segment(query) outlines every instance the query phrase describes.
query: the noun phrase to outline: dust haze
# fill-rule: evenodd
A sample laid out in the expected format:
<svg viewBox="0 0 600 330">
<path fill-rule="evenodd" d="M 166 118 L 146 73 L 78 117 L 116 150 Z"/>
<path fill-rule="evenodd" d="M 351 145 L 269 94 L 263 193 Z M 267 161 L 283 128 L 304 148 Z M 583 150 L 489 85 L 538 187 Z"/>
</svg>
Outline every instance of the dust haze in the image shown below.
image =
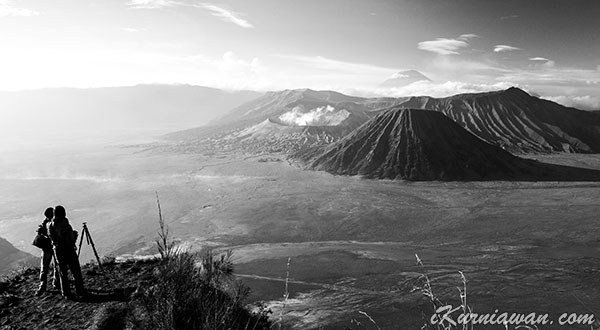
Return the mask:
<svg viewBox="0 0 600 330">
<path fill-rule="evenodd" d="M 415 266 L 415 253 L 425 260 L 440 295 L 452 299 L 460 270 L 468 277 L 474 301 L 481 310 L 492 310 L 500 304 L 522 310 L 538 308 L 554 313 L 561 308 L 555 300 L 574 305 L 581 298 L 594 307 L 593 298 L 600 283 L 592 274 L 600 265 L 594 257 L 599 252 L 597 215 L 600 211 L 600 184 L 596 182 L 528 182 L 510 181 L 454 182 L 416 182 L 397 180 L 374 180 L 301 169 L 286 152 L 255 152 L 262 149 L 231 147 L 238 140 L 226 136 L 219 139 L 168 140 L 161 134 L 188 128 L 189 119 L 166 126 L 159 117 L 138 131 L 130 119 L 116 120 L 99 112 L 94 120 L 77 121 L 81 131 L 69 128 L 70 120 L 60 121 L 61 129 L 41 129 L 59 115 L 48 115 L 38 122 L 41 132 L 31 126 L 26 130 L 15 128 L 14 143 L 6 145 L 0 165 L 0 235 L 21 250 L 38 255 L 30 241 L 45 207 L 62 203 L 67 209 L 67 215 L 76 230 L 86 221 L 100 253 L 124 258 L 156 254 L 157 213 L 155 192 L 159 193 L 164 217 L 178 244 L 196 250 L 211 247 L 221 251 L 233 249 L 237 275 L 252 287 L 252 301 L 263 301 L 276 313 L 280 310 L 287 260 L 292 257 L 289 301 L 286 307 L 286 322 L 294 327 L 316 329 L 323 325 L 333 328 L 344 328 L 360 309 L 368 312 L 382 328 L 420 325 L 420 314 L 414 307 L 420 303 L 420 293 L 411 291 L 422 270 Z M 531 154 L 527 158 L 556 164 L 600 170 L 600 157 L 596 154 Z M 334 107 L 304 106 L 307 115 L 327 115 Z M 293 125 L 305 119 L 301 112 L 286 108 Z M 92 260 L 91 251 L 84 246 L 81 262 Z M 575 293 L 566 299 L 562 291 Z"/>
</svg>

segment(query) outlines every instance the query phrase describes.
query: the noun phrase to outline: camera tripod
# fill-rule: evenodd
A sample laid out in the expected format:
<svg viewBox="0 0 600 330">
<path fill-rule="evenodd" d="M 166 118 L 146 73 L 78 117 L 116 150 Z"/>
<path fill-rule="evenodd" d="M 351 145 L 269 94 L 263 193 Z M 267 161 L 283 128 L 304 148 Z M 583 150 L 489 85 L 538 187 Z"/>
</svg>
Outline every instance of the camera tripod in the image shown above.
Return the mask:
<svg viewBox="0 0 600 330">
<path fill-rule="evenodd" d="M 87 245 L 91 245 L 92 248 L 96 259 L 98 263 L 99 268 L 102 268 L 101 262 L 96 249 L 90 233 L 86 224 L 86 222 L 83 222 L 83 227 L 78 249 L 78 254 L 77 252 L 78 257 L 79 257 L 81 250 L 84 237 L 86 238 Z"/>
</svg>

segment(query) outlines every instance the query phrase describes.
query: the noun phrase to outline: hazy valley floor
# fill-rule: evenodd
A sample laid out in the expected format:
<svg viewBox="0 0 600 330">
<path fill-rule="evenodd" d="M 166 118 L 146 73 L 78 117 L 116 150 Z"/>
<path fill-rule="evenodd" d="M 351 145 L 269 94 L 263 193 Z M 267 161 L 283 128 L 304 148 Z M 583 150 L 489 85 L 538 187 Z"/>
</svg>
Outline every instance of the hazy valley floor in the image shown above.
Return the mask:
<svg viewBox="0 0 600 330">
<path fill-rule="evenodd" d="M 433 290 L 456 305 L 458 301 L 459 269 L 468 279 L 470 305 L 478 312 L 566 312 L 589 313 L 588 308 L 600 312 L 600 228 L 597 216 L 600 212 L 600 183 L 514 182 L 444 183 L 438 182 L 420 183 L 364 180 L 354 177 L 338 177 L 322 172 L 303 171 L 290 164 L 280 155 L 253 156 L 240 154 L 185 154 L 145 151 L 139 148 L 112 147 L 57 155 L 49 165 L 38 158 L 7 160 L 0 164 L 0 210 L 0 235 L 24 251 L 38 253 L 30 243 L 45 206 L 65 204 L 75 228 L 86 220 L 101 254 L 151 254 L 157 227 L 155 191 L 159 192 L 164 215 L 175 238 L 196 249 L 207 245 L 234 250 L 237 272 L 253 289 L 253 299 L 269 302 L 278 317 L 284 289 L 287 261 L 290 256 L 290 298 L 284 310 L 284 320 L 300 328 L 342 329 L 354 319 L 364 324 L 370 323 L 359 311 L 366 311 L 384 330 L 420 325 L 421 305 L 425 303 L 419 292 L 410 292 L 422 270 L 415 265 L 415 252 L 423 259 L 433 280 Z M 557 155 L 542 157 L 544 161 L 585 166 L 600 169 L 600 157 L 593 155 Z M 83 262 L 92 258 L 89 249 L 84 248 Z"/>
</svg>

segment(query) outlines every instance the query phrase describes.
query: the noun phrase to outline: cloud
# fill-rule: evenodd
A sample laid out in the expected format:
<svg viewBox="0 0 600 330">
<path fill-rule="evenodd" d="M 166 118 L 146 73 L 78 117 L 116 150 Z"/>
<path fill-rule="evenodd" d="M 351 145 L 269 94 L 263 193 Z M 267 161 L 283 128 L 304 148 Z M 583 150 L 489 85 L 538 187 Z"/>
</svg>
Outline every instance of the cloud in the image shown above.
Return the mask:
<svg viewBox="0 0 600 330">
<path fill-rule="evenodd" d="M 273 82 L 273 85 L 280 89 L 307 88 L 337 90 L 347 88 L 366 89 L 374 87 L 383 82 L 386 78 L 399 71 L 407 69 L 408 68 L 391 67 L 387 67 L 375 65 L 368 63 L 352 62 L 320 56 L 311 56 L 296 54 L 275 54 L 267 57 L 269 65 L 269 76 Z"/>
<path fill-rule="evenodd" d="M 224 21 L 229 22 L 244 28 L 253 28 L 254 26 L 244 19 L 240 17 L 240 14 L 232 11 L 223 7 L 208 3 L 193 4 L 189 4 L 173 0 L 129 0 L 126 4 L 128 7 L 136 9 L 158 9 L 177 6 L 184 6 L 198 8 L 210 11 L 213 16 L 221 18 Z"/>
<path fill-rule="evenodd" d="M 478 38 L 481 36 L 474 34 L 463 34 L 458 37 L 459 40 L 469 40 L 474 38 Z"/>
<path fill-rule="evenodd" d="M 595 70 L 589 70 L 569 68 L 564 68 L 548 67 L 542 66 L 540 70 L 527 70 L 523 69 L 519 70 L 516 69 L 505 73 L 500 78 L 509 81 L 514 81 L 523 84 L 536 85 L 555 86 L 559 89 L 564 90 L 569 87 L 578 89 L 585 88 L 595 88 L 600 82 L 600 74 Z"/>
<path fill-rule="evenodd" d="M 511 70 L 505 67 L 499 65 L 493 61 L 489 60 L 484 61 L 478 60 L 473 60 L 456 57 L 441 56 L 433 59 L 429 65 L 428 71 L 438 73 L 438 75 L 442 75 L 441 79 L 446 80 L 477 81 L 481 81 L 480 77 L 489 82 L 489 77 L 497 77 L 500 75 L 511 72 Z"/>
<path fill-rule="evenodd" d="M 13 16 L 29 17 L 39 15 L 39 12 L 32 10 L 18 7 L 14 7 L 11 0 L 0 0 L 0 17 Z"/>
<path fill-rule="evenodd" d="M 257 73 L 261 70 L 261 65 L 259 59 L 255 57 L 251 60 L 244 60 L 239 58 L 235 53 L 231 51 L 226 51 L 223 56 L 220 65 L 221 70 L 226 71 L 236 71 L 242 69 L 247 70 L 251 72 Z"/>
<path fill-rule="evenodd" d="M 408 85 L 397 88 L 396 87 L 387 89 L 378 89 L 377 93 L 381 95 L 394 96 L 414 96 L 423 95 L 435 97 L 445 97 L 458 94 L 471 93 L 475 93 L 491 91 L 502 90 L 506 89 L 515 85 L 515 84 L 508 82 L 499 82 L 492 84 L 484 84 L 468 83 L 456 81 L 447 81 L 443 83 L 437 83 L 429 81 L 418 81 Z"/>
<path fill-rule="evenodd" d="M 158 9 L 166 7 L 171 7 L 177 5 L 181 5 L 181 3 L 171 0 L 131 0 L 126 3 L 127 7 L 128 6 L 135 9 Z"/>
<path fill-rule="evenodd" d="M 498 45 L 494 46 L 494 52 L 507 52 L 509 51 L 520 50 L 520 48 L 507 45 Z"/>
<path fill-rule="evenodd" d="M 550 68 L 555 66 L 555 61 L 542 57 L 531 57 L 533 58 L 529 58 L 529 60 L 533 61 L 542 62 L 546 62 L 542 64 L 543 66 L 548 67 Z"/>
<path fill-rule="evenodd" d="M 418 47 L 419 49 L 436 53 L 443 55 L 448 55 L 459 54 L 457 50 L 469 46 L 466 42 L 460 40 L 454 39 L 440 38 L 435 39 L 437 40 L 419 42 Z"/>
<path fill-rule="evenodd" d="M 434 40 L 427 41 L 423 41 L 418 43 L 418 49 L 433 52 L 442 55 L 455 55 L 460 53 L 457 51 L 468 46 L 466 41 L 480 36 L 473 34 L 464 34 L 456 38 L 438 38 Z"/>
<path fill-rule="evenodd" d="M 222 88 L 238 90 L 239 89 L 246 89 L 263 90 L 272 84 L 266 75 L 266 68 L 260 59 L 256 57 L 249 59 L 240 58 L 235 52 L 231 51 L 225 52 L 220 60 L 211 61 L 215 67 L 220 71 L 214 76 L 220 79 L 218 86 Z"/>
<path fill-rule="evenodd" d="M 389 68 L 363 63 L 350 62 L 327 58 L 322 56 L 315 56 L 293 55 L 278 55 L 278 57 L 299 62 L 304 65 L 313 68 L 330 71 L 334 71 L 345 74 L 358 75 L 389 75 L 400 70 L 393 68 Z"/>
<path fill-rule="evenodd" d="M 566 96 L 563 95 L 559 96 L 544 96 L 543 98 L 563 105 L 569 107 L 573 107 L 578 109 L 589 110 L 600 110 L 600 97 L 596 97 L 588 95 L 580 96 Z"/>
<path fill-rule="evenodd" d="M 281 122 L 291 126 L 335 126 L 339 124 L 349 117 L 350 113 L 344 109 L 336 109 L 329 105 L 313 109 L 307 112 L 302 107 L 298 106 L 278 117 Z"/>
<path fill-rule="evenodd" d="M 243 28 L 253 28 L 254 26 L 244 19 L 240 17 L 240 14 L 224 8 L 211 4 L 207 3 L 203 3 L 194 7 L 196 7 L 205 9 L 210 11 L 213 16 L 221 18 L 222 20 L 239 26 Z"/>
</svg>

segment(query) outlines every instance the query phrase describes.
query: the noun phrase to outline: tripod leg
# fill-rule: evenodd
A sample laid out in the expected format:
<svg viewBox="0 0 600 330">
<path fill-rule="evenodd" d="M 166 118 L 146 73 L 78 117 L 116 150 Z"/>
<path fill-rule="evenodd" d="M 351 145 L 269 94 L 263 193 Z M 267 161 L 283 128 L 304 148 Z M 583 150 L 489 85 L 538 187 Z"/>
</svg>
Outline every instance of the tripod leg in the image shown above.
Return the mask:
<svg viewBox="0 0 600 330">
<path fill-rule="evenodd" d="M 78 250 L 77 256 L 79 257 L 80 255 L 82 245 L 83 241 L 83 237 L 85 233 L 87 228 L 85 227 L 84 226 L 83 231 L 81 234 Z"/>
<path fill-rule="evenodd" d="M 91 244 L 93 251 L 99 266 L 99 268 L 102 268 L 101 262 L 94 244 L 92 239 L 91 235 L 87 229 L 86 227 L 87 240 L 88 239 Z"/>
</svg>

